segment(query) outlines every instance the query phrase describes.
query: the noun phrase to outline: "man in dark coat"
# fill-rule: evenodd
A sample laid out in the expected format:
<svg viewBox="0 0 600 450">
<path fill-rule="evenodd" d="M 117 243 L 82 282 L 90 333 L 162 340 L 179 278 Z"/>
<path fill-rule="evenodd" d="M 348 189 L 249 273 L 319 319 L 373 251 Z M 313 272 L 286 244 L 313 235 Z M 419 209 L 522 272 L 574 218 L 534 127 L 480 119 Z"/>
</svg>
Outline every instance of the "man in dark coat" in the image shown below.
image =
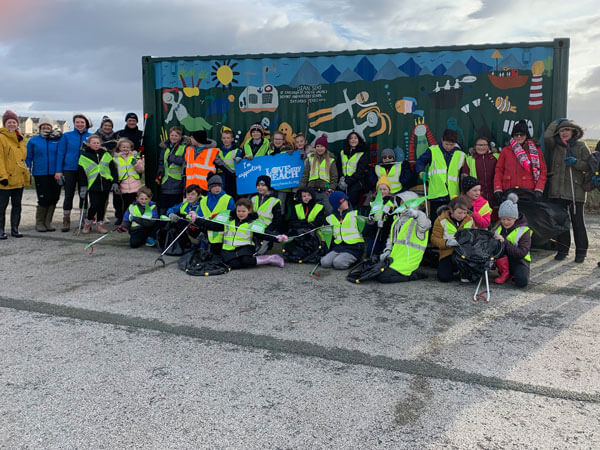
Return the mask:
<svg viewBox="0 0 600 450">
<path fill-rule="evenodd" d="M 134 143 L 134 150 L 137 152 L 142 144 L 142 140 L 143 132 L 138 127 L 138 116 L 132 112 L 128 112 L 125 118 L 125 128 L 116 132 L 117 138 L 127 138 Z"/>
</svg>

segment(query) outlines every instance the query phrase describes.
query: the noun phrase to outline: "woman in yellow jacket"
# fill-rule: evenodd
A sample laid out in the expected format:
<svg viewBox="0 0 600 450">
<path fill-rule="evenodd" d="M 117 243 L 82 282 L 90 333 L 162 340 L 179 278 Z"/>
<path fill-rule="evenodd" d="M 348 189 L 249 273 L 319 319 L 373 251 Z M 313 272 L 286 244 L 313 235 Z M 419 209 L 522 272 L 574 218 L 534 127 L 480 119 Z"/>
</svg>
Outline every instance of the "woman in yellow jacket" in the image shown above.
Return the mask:
<svg viewBox="0 0 600 450">
<path fill-rule="evenodd" d="M 18 231 L 21 215 L 21 204 L 24 186 L 29 184 L 29 171 L 25 162 L 27 154 L 26 144 L 18 129 L 18 116 L 13 112 L 7 109 L 2 118 L 3 126 L 0 130 L 0 241 L 8 238 L 4 231 L 5 225 L 5 213 L 10 199 L 11 205 L 11 235 L 18 238 L 24 236 Z"/>
</svg>

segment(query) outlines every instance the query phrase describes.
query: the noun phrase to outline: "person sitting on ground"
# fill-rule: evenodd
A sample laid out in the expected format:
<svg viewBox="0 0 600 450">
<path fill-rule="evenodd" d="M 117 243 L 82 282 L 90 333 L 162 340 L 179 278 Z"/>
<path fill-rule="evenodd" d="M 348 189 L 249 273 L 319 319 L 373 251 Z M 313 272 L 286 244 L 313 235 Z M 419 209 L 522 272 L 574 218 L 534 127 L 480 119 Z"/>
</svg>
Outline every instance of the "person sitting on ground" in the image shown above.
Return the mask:
<svg viewBox="0 0 600 450">
<path fill-rule="evenodd" d="M 477 228 L 488 229 L 491 223 L 491 217 L 492 209 L 489 204 L 489 203 L 481 194 L 481 185 L 478 179 L 470 176 L 466 176 L 462 178 L 461 183 L 462 196 L 468 200 L 471 204 L 473 209 L 472 211 L 473 219 Z"/>
<path fill-rule="evenodd" d="M 145 244 L 151 247 L 156 246 L 155 236 L 158 226 L 158 221 L 151 221 L 159 218 L 156 203 L 152 202 L 152 191 L 147 187 L 143 186 L 138 190 L 135 201 L 128 207 L 125 213 L 121 224 L 117 229 L 118 232 L 124 232 L 129 231 L 130 235 L 130 248 L 137 248 Z M 142 219 L 137 222 L 136 219 Z"/>
<path fill-rule="evenodd" d="M 398 206 L 396 196 L 391 194 L 390 184 L 386 176 L 383 174 L 377 183 L 377 191 L 381 193 L 383 205 L 378 207 L 375 201 L 371 203 L 371 211 L 369 215 L 369 219 L 363 233 L 364 237 L 368 238 L 367 250 L 367 256 L 373 255 L 378 256 L 382 253 L 385 248 L 393 220 L 391 214 Z M 377 211 L 373 210 L 377 207 Z"/>
<path fill-rule="evenodd" d="M 394 219 L 387 241 L 386 248 L 380 257 L 381 261 L 389 257 L 390 263 L 376 279 L 382 283 L 391 283 L 411 281 L 427 278 L 427 275 L 417 271 L 422 261 L 427 244 L 431 222 L 425 213 L 418 208 L 409 207 Z M 418 198 L 417 194 L 411 191 L 406 191 L 398 195 L 402 203 Z"/>
<path fill-rule="evenodd" d="M 329 198 L 333 211 L 326 219 L 328 224 L 332 226 L 333 242 L 330 251 L 321 258 L 320 262 L 322 266 L 327 268 L 332 267 L 335 269 L 347 269 L 358 260 L 362 258 L 364 251 L 364 239 L 361 233 L 365 223 L 364 219 L 358 215 L 357 211 L 351 209 L 348 195 L 340 191 L 335 191 L 330 194 Z"/>
<path fill-rule="evenodd" d="M 464 229 L 475 228 L 471 213 L 469 212 L 472 206 L 466 198 L 462 197 L 456 197 L 451 200 L 447 206 L 440 207 L 437 213 L 438 216 L 434 224 L 431 239 L 432 244 L 439 248 L 439 262 L 437 274 L 438 280 L 442 282 L 448 282 L 452 281 L 458 268 L 452 257 L 455 248 L 459 245 L 455 238 L 455 233 L 459 230 Z M 470 280 L 461 274 L 461 282 L 469 282 Z"/>
<path fill-rule="evenodd" d="M 200 202 L 202 191 L 200 186 L 193 184 L 185 188 L 185 194 L 186 200 L 169 208 L 166 213 L 172 223 L 168 227 L 175 227 L 175 231 L 176 235 L 182 232 L 191 219 L 190 214 L 192 211 L 199 215 L 201 207 Z M 182 249 L 189 248 L 196 240 L 201 230 L 197 227 L 190 226 L 187 231 L 180 237 L 179 244 Z"/>
<path fill-rule="evenodd" d="M 220 231 L 224 232 L 221 254 L 223 260 L 230 268 L 235 270 L 269 264 L 284 267 L 284 259 L 278 254 L 265 255 L 255 255 L 255 247 L 253 243 L 254 233 L 263 241 L 284 242 L 288 239 L 286 235 L 282 234 L 277 235 L 263 234 L 257 231 L 253 231 L 253 226 L 258 220 L 258 216 L 253 210 L 252 202 L 246 198 L 237 199 L 235 211 L 231 211 L 225 223 L 220 223 L 208 218 L 197 216 L 193 211 L 190 215 L 194 224 L 212 231 Z M 259 229 L 263 229 L 263 224 L 260 222 Z"/>
<path fill-rule="evenodd" d="M 527 220 L 518 210 L 518 197 L 515 193 L 508 194 L 508 199 L 500 205 L 499 212 L 500 223 L 495 231 L 495 238 L 505 243 L 505 255 L 496 260 L 496 266 L 500 275 L 494 281 L 495 283 L 502 284 L 512 278 L 516 286 L 521 288 L 527 286 L 529 279 L 531 258 L 530 254 L 532 230 L 527 226 Z"/>
<path fill-rule="evenodd" d="M 291 216 L 288 235 L 297 236 L 319 228 L 326 224 L 326 216 L 324 206 L 318 201 L 314 191 L 310 188 L 299 188 L 295 196 L 296 203 Z M 306 234 L 294 240 L 292 240 L 284 246 L 284 251 L 295 251 L 298 243 L 304 239 L 312 239 L 311 234 L 318 236 L 321 241 L 321 248 L 326 248 L 321 231 L 321 229 L 310 234 Z"/>
</svg>

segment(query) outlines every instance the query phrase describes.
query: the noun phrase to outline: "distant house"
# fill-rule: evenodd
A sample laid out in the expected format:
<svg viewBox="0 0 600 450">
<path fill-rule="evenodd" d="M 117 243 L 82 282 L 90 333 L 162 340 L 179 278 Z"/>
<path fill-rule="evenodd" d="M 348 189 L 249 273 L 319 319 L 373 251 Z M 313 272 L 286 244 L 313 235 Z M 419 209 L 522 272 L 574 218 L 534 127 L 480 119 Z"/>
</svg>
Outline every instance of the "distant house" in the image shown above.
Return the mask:
<svg viewBox="0 0 600 450">
<path fill-rule="evenodd" d="M 31 137 L 39 133 L 39 124 L 40 118 L 36 117 L 27 117 L 19 116 L 19 129 L 25 137 Z M 53 120 L 53 127 L 60 129 L 63 133 L 70 130 L 70 126 L 66 121 L 62 120 Z"/>
</svg>

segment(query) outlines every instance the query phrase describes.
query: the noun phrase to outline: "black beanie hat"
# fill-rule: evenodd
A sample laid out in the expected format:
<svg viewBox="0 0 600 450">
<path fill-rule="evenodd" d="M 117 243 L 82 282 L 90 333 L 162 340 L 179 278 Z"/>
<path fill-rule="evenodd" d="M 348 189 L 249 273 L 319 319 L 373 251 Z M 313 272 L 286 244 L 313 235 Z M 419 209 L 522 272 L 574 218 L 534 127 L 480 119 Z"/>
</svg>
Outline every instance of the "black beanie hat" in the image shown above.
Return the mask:
<svg viewBox="0 0 600 450">
<path fill-rule="evenodd" d="M 462 193 L 466 193 L 471 189 L 476 186 L 481 185 L 481 184 L 478 179 L 471 176 L 465 176 L 462 180 Z"/>
<path fill-rule="evenodd" d="M 526 121 L 524 120 L 519 120 L 513 127 L 511 134 L 511 137 L 515 135 L 517 133 L 522 133 L 526 135 L 528 139 L 531 139 L 531 136 L 529 132 L 529 128 Z"/>
<path fill-rule="evenodd" d="M 209 144 L 209 141 L 207 137 L 207 134 L 206 130 L 197 130 L 199 131 L 195 131 L 192 133 L 192 137 L 200 144 L 204 145 Z"/>
<path fill-rule="evenodd" d="M 270 189 L 271 187 L 271 179 L 269 176 L 265 175 L 261 175 L 257 178 L 256 182 L 256 186 L 257 185 L 262 182 L 263 183 Z"/>
<path fill-rule="evenodd" d="M 138 116 L 133 112 L 128 112 L 125 117 L 125 121 L 126 121 L 131 118 L 136 119 L 134 120 L 139 121 L 138 118 Z"/>
</svg>

